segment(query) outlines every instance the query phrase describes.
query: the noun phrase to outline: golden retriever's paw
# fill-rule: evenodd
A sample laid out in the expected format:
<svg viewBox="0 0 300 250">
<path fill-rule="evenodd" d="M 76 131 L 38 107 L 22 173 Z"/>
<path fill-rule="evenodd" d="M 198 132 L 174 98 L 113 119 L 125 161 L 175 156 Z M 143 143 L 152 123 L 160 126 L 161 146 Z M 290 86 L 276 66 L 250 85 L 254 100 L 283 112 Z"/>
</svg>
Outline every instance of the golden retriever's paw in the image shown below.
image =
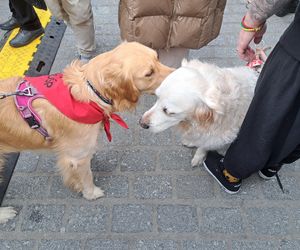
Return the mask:
<svg viewBox="0 0 300 250">
<path fill-rule="evenodd" d="M 84 192 L 83 190 L 83 197 L 87 199 L 88 200 L 93 200 L 101 197 L 105 195 L 104 194 L 103 189 L 102 191 L 99 187 L 95 186 L 93 191 L 91 192 Z"/>
<path fill-rule="evenodd" d="M 5 223 L 9 220 L 15 217 L 17 213 L 17 211 L 12 207 L 1 207 L 0 210 L 0 225 L 1 223 Z"/>
</svg>

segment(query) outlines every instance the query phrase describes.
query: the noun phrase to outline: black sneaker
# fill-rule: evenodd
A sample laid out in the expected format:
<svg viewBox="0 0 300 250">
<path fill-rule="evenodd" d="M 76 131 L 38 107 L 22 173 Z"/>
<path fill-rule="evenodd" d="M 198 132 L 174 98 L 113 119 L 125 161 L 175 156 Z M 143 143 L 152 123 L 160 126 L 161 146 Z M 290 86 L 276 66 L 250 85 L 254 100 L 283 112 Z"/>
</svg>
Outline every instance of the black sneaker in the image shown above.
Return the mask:
<svg viewBox="0 0 300 250">
<path fill-rule="evenodd" d="M 223 161 L 224 157 L 216 152 L 212 151 L 208 152 L 207 156 L 203 164 L 205 168 L 226 192 L 230 194 L 234 194 L 238 192 L 241 186 L 241 180 L 237 182 L 234 183 L 227 180 L 223 173 L 224 168 L 223 165 Z"/>
</svg>

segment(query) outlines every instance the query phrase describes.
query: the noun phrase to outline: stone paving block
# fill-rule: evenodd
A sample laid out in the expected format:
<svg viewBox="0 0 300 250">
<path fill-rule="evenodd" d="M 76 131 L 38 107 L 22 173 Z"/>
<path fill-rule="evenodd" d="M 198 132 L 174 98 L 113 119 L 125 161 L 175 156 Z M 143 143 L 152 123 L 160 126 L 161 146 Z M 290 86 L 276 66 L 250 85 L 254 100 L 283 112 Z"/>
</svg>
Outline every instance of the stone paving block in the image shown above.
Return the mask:
<svg viewBox="0 0 300 250">
<path fill-rule="evenodd" d="M 30 250 L 34 249 L 35 243 L 35 241 L 33 240 L 0 240 L 0 250 Z"/>
<path fill-rule="evenodd" d="M 188 175 L 186 176 L 179 176 L 176 181 L 176 194 L 178 198 L 183 199 L 195 199 L 208 198 L 212 198 L 214 194 L 213 189 L 214 191 L 212 179 L 208 178 L 206 177 L 208 176 L 196 176 Z"/>
<path fill-rule="evenodd" d="M 49 199 L 50 198 L 58 198 L 62 199 L 77 198 L 82 198 L 82 194 L 71 190 L 71 189 L 67 187 L 63 184 L 62 177 L 60 176 L 54 176 L 52 182 L 50 189 Z"/>
<path fill-rule="evenodd" d="M 18 223 L 19 223 L 20 217 L 21 212 L 23 207 L 21 206 L 11 206 L 17 211 L 17 215 L 15 217 L 4 224 L 0 224 L 0 234 L 1 236 L 1 232 L 11 232 L 15 231 Z M 2 203 L 1 207 L 5 207 L 10 206 L 9 204 L 5 204 L 3 201 L 3 205 Z"/>
<path fill-rule="evenodd" d="M 59 232 L 61 228 L 62 224 L 62 219 L 64 215 L 65 211 L 65 206 L 63 205 L 52 205 L 48 204 L 48 205 L 35 204 L 27 207 L 26 209 L 22 225 L 21 226 L 21 230 L 23 231 L 42 232 Z"/>
<path fill-rule="evenodd" d="M 129 196 L 129 182 L 127 177 L 123 176 L 116 176 L 98 177 L 98 176 L 94 178 L 95 180 L 95 184 L 101 188 L 104 192 L 105 196 L 103 197 L 110 198 L 112 197 L 117 198 L 124 198 Z"/>
<path fill-rule="evenodd" d="M 119 155 L 120 155 L 119 151 L 113 150 L 100 150 L 102 151 L 97 151 L 93 157 L 91 163 L 91 167 L 92 171 L 110 172 L 114 171 L 117 167 L 119 159 Z"/>
<path fill-rule="evenodd" d="M 151 206 L 135 204 L 123 204 L 121 205 L 114 205 L 112 213 L 112 232 L 123 233 L 132 233 L 151 232 L 153 225 L 153 212 Z"/>
<path fill-rule="evenodd" d="M 73 239 L 71 240 L 42 240 L 40 244 L 38 249 L 41 250 L 78 250 L 82 249 L 81 246 L 81 242 L 77 240 L 73 240 Z"/>
<path fill-rule="evenodd" d="M 187 232 L 196 232 L 198 229 L 198 221 L 196 208 L 192 206 L 186 205 L 159 205 L 157 209 L 157 214 L 158 232 L 174 232 L 178 233 Z"/>
<path fill-rule="evenodd" d="M 269 241 L 233 241 L 232 244 L 232 250 L 242 250 L 240 249 L 247 250 L 272 250 L 276 249 L 275 244 L 276 246 L 276 242 L 272 241 L 273 242 Z"/>
<path fill-rule="evenodd" d="M 72 205 L 69 212 L 67 221 L 66 226 L 66 231 L 69 232 L 106 232 L 108 229 L 108 221 L 109 213 L 108 209 L 104 206 L 100 205 L 92 205 Z"/>
<path fill-rule="evenodd" d="M 202 215 L 200 222 L 201 222 L 200 226 L 200 230 L 203 234 L 212 233 L 235 234 L 239 234 L 244 233 L 244 229 L 241 212 L 238 208 L 221 208 L 209 207 L 207 208 L 203 208 Z"/>
<path fill-rule="evenodd" d="M 125 240 L 115 240 L 97 239 L 87 239 L 86 244 L 84 249 L 87 250 L 131 250 L 129 247 L 129 242 Z"/>
<path fill-rule="evenodd" d="M 171 129 L 166 130 L 162 132 L 155 134 L 154 134 L 147 130 L 142 128 L 139 128 L 139 143 L 140 145 L 153 146 L 163 146 L 172 145 L 172 133 Z"/>
<path fill-rule="evenodd" d="M 178 246 L 176 242 L 171 240 L 140 240 L 135 242 L 131 248 L 131 250 L 177 250 L 178 248 Z"/>
<path fill-rule="evenodd" d="M 13 175 L 6 193 L 6 199 L 34 199 L 46 197 L 48 188 L 49 182 L 49 177 L 45 176 L 26 176 L 26 178 L 23 176 L 17 176 Z"/>
<path fill-rule="evenodd" d="M 245 210 L 247 223 L 246 221 L 248 231 L 254 234 L 261 235 L 265 234 L 266 235 L 287 235 L 289 232 L 289 213 L 283 208 L 270 207 L 266 208 L 249 208 Z"/>
<path fill-rule="evenodd" d="M 193 241 L 183 241 L 182 246 L 182 250 L 222 250 L 226 249 L 226 242 L 224 241 L 208 241 L 204 240 L 200 241 L 195 241 L 191 240 Z"/>
<path fill-rule="evenodd" d="M 294 224 L 293 227 L 294 229 L 292 233 L 295 234 L 300 235 L 300 208 L 293 208 L 292 210 L 291 208 L 292 217 L 291 215 L 292 219 L 292 223 Z"/>
<path fill-rule="evenodd" d="M 54 173 L 52 172 L 57 172 L 56 163 L 56 157 L 54 155 L 50 154 L 42 154 L 40 157 L 38 164 L 37 170 L 44 173 L 45 172 Z"/>
<path fill-rule="evenodd" d="M 123 128 L 116 124 L 112 125 L 111 128 L 112 140 L 113 141 L 109 142 L 104 132 L 102 134 L 102 138 L 101 136 L 104 145 L 113 146 L 132 146 L 134 143 L 134 130 L 128 129 Z"/>
<path fill-rule="evenodd" d="M 264 183 L 263 184 L 263 194 L 266 199 L 275 200 L 300 200 L 300 176 L 296 177 L 286 176 L 281 175 L 281 173 L 279 173 L 282 184 L 284 189 L 284 194 L 281 190 L 275 178 Z"/>
<path fill-rule="evenodd" d="M 182 147 L 183 148 L 171 150 L 166 150 L 160 151 L 159 158 L 159 166 L 160 164 L 162 170 L 171 170 L 169 171 L 180 170 L 190 171 L 194 170 L 191 165 L 192 156 L 192 152 L 193 153 L 191 149 Z"/>
<path fill-rule="evenodd" d="M 134 194 L 135 198 L 140 199 L 160 199 L 171 198 L 172 196 L 172 185 L 171 178 L 167 176 L 138 176 L 135 180 L 133 184 Z"/>
<path fill-rule="evenodd" d="M 31 152 L 23 152 L 20 155 L 18 160 L 14 171 L 17 172 L 33 172 L 36 170 L 39 159 L 39 155 L 34 154 Z"/>
<path fill-rule="evenodd" d="M 300 249 L 300 240 L 283 240 L 280 242 L 280 246 L 279 249 L 282 250 L 293 250 Z"/>
<path fill-rule="evenodd" d="M 153 150 L 143 149 L 135 149 L 131 150 L 127 150 L 121 153 L 121 158 L 120 162 L 121 167 L 121 171 L 153 171 L 155 170 L 156 162 L 156 158 L 157 152 Z"/>
</svg>

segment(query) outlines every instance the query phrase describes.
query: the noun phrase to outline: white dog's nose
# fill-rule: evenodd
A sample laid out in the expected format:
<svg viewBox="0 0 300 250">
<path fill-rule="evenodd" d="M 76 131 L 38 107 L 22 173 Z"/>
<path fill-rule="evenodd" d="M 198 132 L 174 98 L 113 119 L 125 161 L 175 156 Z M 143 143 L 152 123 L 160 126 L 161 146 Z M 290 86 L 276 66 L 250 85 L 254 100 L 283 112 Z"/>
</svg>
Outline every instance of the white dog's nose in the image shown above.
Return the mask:
<svg viewBox="0 0 300 250">
<path fill-rule="evenodd" d="M 150 127 L 147 123 L 143 122 L 142 117 L 139 121 L 140 126 L 145 129 L 149 129 L 149 127 Z"/>
</svg>

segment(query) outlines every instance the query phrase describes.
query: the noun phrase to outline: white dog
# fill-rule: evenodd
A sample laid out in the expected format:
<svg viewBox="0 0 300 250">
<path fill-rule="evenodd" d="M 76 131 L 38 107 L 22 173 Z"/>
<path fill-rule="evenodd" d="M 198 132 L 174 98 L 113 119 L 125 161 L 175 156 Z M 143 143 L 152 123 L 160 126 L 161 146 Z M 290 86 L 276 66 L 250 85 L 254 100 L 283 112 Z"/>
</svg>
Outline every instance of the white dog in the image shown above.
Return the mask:
<svg viewBox="0 0 300 250">
<path fill-rule="evenodd" d="M 155 92 L 158 98 L 154 106 L 143 115 L 140 121 L 140 125 L 144 128 L 156 133 L 176 125 L 182 133 L 182 143 L 189 147 L 198 147 L 191 163 L 193 167 L 204 161 L 207 151 L 212 150 L 224 149 L 236 138 L 240 127 L 246 113 L 254 92 L 254 88 L 257 80 L 257 74 L 254 70 L 247 67 L 222 68 L 195 60 L 188 62 L 184 60 L 181 67 L 169 75 Z"/>
</svg>

